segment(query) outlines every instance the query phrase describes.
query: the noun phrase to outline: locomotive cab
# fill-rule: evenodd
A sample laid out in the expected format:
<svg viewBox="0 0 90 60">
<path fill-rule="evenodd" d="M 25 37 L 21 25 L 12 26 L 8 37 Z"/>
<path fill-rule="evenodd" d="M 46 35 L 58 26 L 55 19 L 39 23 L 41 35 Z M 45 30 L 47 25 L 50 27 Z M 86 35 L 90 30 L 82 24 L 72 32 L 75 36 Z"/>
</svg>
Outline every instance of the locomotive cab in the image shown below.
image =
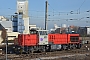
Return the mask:
<svg viewBox="0 0 90 60">
<path fill-rule="evenodd" d="M 48 30 L 37 30 L 39 37 L 39 43 L 37 44 L 42 45 L 47 45 L 48 43 Z"/>
<path fill-rule="evenodd" d="M 31 31 L 30 29 L 30 34 L 37 34 L 38 36 L 38 45 L 47 45 L 48 43 L 48 30 L 38 30 L 32 29 Z"/>
<path fill-rule="evenodd" d="M 49 50 L 48 37 L 48 30 L 34 30 L 30 31 L 31 33 L 32 34 L 36 34 L 37 36 L 37 42 L 38 40 L 37 45 L 34 50 L 37 49 L 36 51 L 45 51 Z"/>
</svg>

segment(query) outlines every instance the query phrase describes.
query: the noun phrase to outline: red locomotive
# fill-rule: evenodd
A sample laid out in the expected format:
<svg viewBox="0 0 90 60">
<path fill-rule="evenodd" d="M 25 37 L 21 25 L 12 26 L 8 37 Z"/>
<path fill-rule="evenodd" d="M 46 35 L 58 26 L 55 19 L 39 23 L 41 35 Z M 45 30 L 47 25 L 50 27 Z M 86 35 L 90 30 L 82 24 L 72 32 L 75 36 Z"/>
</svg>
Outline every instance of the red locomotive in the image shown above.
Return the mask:
<svg viewBox="0 0 90 60">
<path fill-rule="evenodd" d="M 23 52 L 27 53 L 25 52 L 29 53 L 30 51 L 30 53 L 36 51 L 42 51 L 40 52 L 45 51 L 60 50 L 67 49 L 80 48 L 81 46 L 80 39 L 79 38 L 79 34 L 59 34 L 61 33 L 55 34 L 53 34 L 49 33 L 49 35 L 47 30 L 30 30 L 30 34 L 19 34 L 18 37 L 18 44 L 16 45 L 12 48 L 14 53 L 15 53 L 19 52 L 18 53 Z"/>
</svg>

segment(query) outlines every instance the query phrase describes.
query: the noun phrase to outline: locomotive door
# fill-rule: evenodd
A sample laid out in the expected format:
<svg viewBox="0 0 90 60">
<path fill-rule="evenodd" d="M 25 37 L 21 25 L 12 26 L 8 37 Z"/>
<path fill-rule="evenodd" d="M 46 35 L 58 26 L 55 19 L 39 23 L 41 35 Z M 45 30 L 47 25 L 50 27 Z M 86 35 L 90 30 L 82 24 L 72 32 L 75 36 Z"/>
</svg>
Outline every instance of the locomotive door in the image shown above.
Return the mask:
<svg viewBox="0 0 90 60">
<path fill-rule="evenodd" d="M 48 43 L 48 39 L 47 30 L 38 30 L 39 36 L 39 45 L 47 45 Z"/>
</svg>

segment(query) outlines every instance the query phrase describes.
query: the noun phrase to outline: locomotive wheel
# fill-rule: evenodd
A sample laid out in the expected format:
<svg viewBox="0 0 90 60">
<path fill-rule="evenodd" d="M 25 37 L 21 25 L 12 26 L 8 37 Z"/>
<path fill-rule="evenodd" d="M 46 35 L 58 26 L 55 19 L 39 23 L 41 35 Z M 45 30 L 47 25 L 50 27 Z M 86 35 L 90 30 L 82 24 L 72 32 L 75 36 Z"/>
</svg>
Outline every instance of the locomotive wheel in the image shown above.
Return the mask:
<svg viewBox="0 0 90 60">
<path fill-rule="evenodd" d="M 81 44 L 77 44 L 77 49 L 80 49 L 81 48 Z"/>
<path fill-rule="evenodd" d="M 33 55 L 34 51 L 33 50 L 30 51 Z"/>
<path fill-rule="evenodd" d="M 46 52 L 46 47 L 43 47 L 42 52 Z"/>
</svg>

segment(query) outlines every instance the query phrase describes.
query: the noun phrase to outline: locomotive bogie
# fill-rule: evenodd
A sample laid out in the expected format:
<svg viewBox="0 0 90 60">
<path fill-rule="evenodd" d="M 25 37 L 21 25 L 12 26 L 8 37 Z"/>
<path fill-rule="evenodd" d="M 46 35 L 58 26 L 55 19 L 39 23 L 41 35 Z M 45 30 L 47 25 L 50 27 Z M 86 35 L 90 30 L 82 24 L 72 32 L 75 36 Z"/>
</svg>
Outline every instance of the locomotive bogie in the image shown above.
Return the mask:
<svg viewBox="0 0 90 60">
<path fill-rule="evenodd" d="M 60 45 L 51 45 L 51 49 L 50 47 L 51 51 L 56 50 L 61 50 L 62 48 L 62 46 Z"/>
</svg>

